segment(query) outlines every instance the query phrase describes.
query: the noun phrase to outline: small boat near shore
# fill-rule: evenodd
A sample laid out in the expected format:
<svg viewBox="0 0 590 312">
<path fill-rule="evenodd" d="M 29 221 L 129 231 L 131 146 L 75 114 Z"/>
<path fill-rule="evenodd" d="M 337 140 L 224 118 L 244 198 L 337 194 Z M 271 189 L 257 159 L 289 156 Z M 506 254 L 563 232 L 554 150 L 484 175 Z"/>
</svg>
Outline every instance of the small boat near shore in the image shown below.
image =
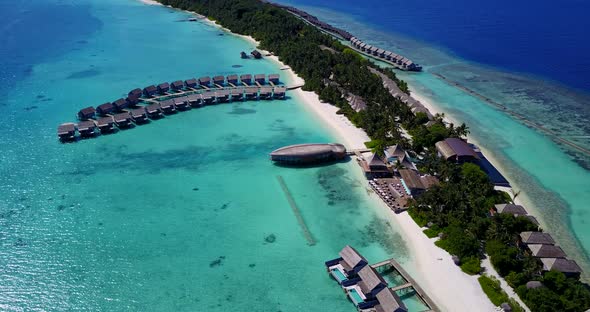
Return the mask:
<svg viewBox="0 0 590 312">
<path fill-rule="evenodd" d="M 339 160 L 345 158 L 347 154 L 345 146 L 338 143 L 313 143 L 309 144 L 304 144 L 292 145 L 280 148 L 270 153 L 271 160 L 280 163 L 294 165 L 304 165 Z"/>
</svg>

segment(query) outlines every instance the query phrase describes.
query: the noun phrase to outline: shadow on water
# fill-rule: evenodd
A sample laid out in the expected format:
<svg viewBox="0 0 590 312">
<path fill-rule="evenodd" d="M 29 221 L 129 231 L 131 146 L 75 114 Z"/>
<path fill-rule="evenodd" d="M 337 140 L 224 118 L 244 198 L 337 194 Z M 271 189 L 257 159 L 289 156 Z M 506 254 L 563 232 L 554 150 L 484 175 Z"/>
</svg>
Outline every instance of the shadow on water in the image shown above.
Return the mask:
<svg viewBox="0 0 590 312">
<path fill-rule="evenodd" d="M 274 162 L 274 165 L 278 167 L 287 168 L 301 169 L 312 168 L 317 168 L 328 167 L 336 164 L 340 164 L 347 163 L 351 161 L 351 157 L 348 157 L 348 156 L 343 159 L 325 162 L 306 164 L 293 164 Z"/>
</svg>

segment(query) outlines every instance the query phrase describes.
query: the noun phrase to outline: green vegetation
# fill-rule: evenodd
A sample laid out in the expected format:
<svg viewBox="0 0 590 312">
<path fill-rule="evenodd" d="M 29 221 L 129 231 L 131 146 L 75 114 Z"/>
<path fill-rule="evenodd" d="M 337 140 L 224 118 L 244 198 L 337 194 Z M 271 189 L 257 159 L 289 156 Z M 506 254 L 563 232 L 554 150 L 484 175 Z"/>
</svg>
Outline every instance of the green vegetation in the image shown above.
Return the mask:
<svg viewBox="0 0 590 312">
<path fill-rule="evenodd" d="M 510 298 L 508 296 L 501 288 L 500 283 L 497 279 L 483 275 L 478 278 L 478 279 L 483 291 L 494 305 L 498 306 L 504 303 L 508 303 L 511 307 L 513 312 L 519 312 L 524 311 L 520 305 L 517 302 Z"/>
<path fill-rule="evenodd" d="M 490 258 L 492 264 L 498 273 L 505 278 L 509 285 L 514 288 L 526 304 L 534 311 L 586 311 L 590 306 L 588 286 L 573 278 L 566 278 L 562 273 L 552 272 L 541 274 L 541 264 L 517 246 L 518 234 L 524 231 L 535 231 L 539 228 L 527 218 L 501 214 L 489 215 L 494 204 L 507 202 L 507 193 L 495 191 L 484 172 L 474 164 L 457 165 L 444 161 L 434 155 L 428 155 L 421 165 L 421 169 L 426 172 L 437 173 L 442 182 L 439 186 L 433 187 L 412 203 L 409 211 L 411 216 L 421 224 L 431 223 L 431 229 L 444 233 L 443 238 L 437 241 L 436 245 L 459 257 L 462 264 L 461 268 L 467 273 L 476 273 L 480 258 L 486 253 Z M 525 284 L 532 280 L 549 281 L 551 286 L 535 289 L 527 289 Z M 491 299 L 489 282 L 485 279 L 488 291 L 480 278 L 483 288 Z"/>
<path fill-rule="evenodd" d="M 393 97 L 383 85 L 381 78 L 370 72 L 369 67 L 380 70 L 395 81 L 404 92 L 408 92 L 407 84 L 397 78 L 391 69 L 382 69 L 330 36 L 323 33 L 289 13 L 272 5 L 255 0 L 159 0 L 164 4 L 196 12 L 214 19 L 220 24 L 234 32 L 251 36 L 260 42 L 261 48 L 271 51 L 287 64 L 305 80 L 304 90 L 315 91 L 323 101 L 329 102 L 340 108 L 339 113 L 345 115 L 356 125 L 364 129 L 373 140 L 380 140 L 383 146 L 401 144 L 405 147 L 413 147 L 418 153 L 424 148 L 432 147 L 436 140 L 459 135 L 454 127 L 447 128 L 441 121 L 437 121 L 437 126 L 426 127 L 425 123 L 429 120 L 421 116 L 416 117 L 406 105 L 398 99 Z M 346 100 L 342 96 L 342 90 L 363 97 L 368 108 L 358 113 L 351 109 Z M 400 124 L 409 131 L 427 139 L 418 138 L 418 144 L 411 146 L 410 142 L 401 135 Z M 328 47 L 340 53 L 334 53 L 320 49 L 320 45 Z M 467 129 L 464 125 L 459 129 Z"/>
<path fill-rule="evenodd" d="M 443 238 L 436 244 L 460 258 L 464 271 L 474 273 L 485 250 L 488 253 L 494 266 L 518 292 L 533 311 L 583 311 L 590 307 L 590 293 L 585 285 L 574 279 L 567 279 L 553 276 L 553 272 L 540 276 L 539 263 L 516 248 L 515 241 L 518 232 L 537 229 L 528 219 L 497 215 L 490 217 L 489 212 L 494 204 L 507 202 L 506 194 L 494 190 L 486 175 L 476 166 L 471 164 L 459 165 L 440 160 L 432 151 L 436 142 L 449 137 L 461 137 L 470 132 L 466 126 L 444 125 L 442 116 L 436 116 L 427 127 L 428 117 L 423 114 L 414 115 L 404 103 L 390 95 L 379 77 L 369 71 L 370 67 L 379 70 L 395 81 L 403 92 L 409 92 L 406 83 L 398 79 L 392 70 L 380 68 L 342 44 L 292 15 L 267 3 L 256 0 L 158 0 L 164 4 L 196 12 L 216 21 L 233 32 L 252 36 L 261 43 L 261 48 L 271 51 L 305 79 L 304 89 L 316 92 L 322 100 L 329 102 L 340 108 L 339 113 L 345 115 L 356 125 L 364 129 L 371 138 L 370 148 L 377 150 L 384 146 L 398 144 L 417 153 L 426 152 L 424 160 L 419 166 L 422 171 L 437 175 L 442 183 L 426 192 L 416 201 L 411 204 L 409 213 L 420 226 L 432 223 L 431 232 L 443 232 Z M 349 92 L 362 97 L 367 104 L 367 109 L 356 113 L 342 97 L 343 92 Z M 527 290 L 523 285 L 532 278 L 547 282 L 548 286 L 541 289 Z M 401 136 L 401 125 L 412 137 L 411 141 Z M 333 49 L 336 53 L 320 49 L 320 44 Z"/>
<path fill-rule="evenodd" d="M 468 257 L 464 259 L 465 262 L 460 265 L 462 271 L 470 275 L 475 275 L 481 273 L 482 268 L 481 267 L 481 261 L 479 258 L 475 257 Z"/>
</svg>

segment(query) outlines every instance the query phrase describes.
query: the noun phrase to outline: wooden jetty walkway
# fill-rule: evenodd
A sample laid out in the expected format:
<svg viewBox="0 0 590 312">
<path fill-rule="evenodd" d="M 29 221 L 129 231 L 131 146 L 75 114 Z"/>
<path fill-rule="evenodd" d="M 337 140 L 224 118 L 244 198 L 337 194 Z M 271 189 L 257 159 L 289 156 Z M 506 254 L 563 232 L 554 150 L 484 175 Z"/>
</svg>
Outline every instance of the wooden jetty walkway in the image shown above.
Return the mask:
<svg viewBox="0 0 590 312">
<path fill-rule="evenodd" d="M 563 144 L 571 148 L 588 156 L 590 156 L 590 149 L 584 147 L 561 136 L 556 132 L 528 119 L 527 117 L 515 111 L 508 108 L 504 105 L 493 100 L 475 91 L 447 78 L 447 77 L 437 73 L 432 74 L 441 79 L 450 85 L 455 87 L 476 97 L 508 114 L 514 118 L 520 120 L 526 125 L 538 130 L 552 139 L 556 142 Z"/>
<path fill-rule="evenodd" d="M 350 156 L 362 157 L 362 153 L 371 152 L 371 149 L 367 148 L 363 148 L 365 149 L 355 149 L 348 151 L 347 150 L 347 155 Z"/>
<path fill-rule="evenodd" d="M 411 287 L 415 290 L 418 295 L 429 308 L 430 309 L 424 312 L 430 312 L 428 311 L 436 312 L 441 311 L 434 302 L 410 275 L 395 259 L 391 258 L 371 265 L 372 268 L 377 269 L 377 268 L 389 265 L 401 275 L 407 283 L 393 287 L 390 287 L 391 290 L 396 291 L 406 289 Z"/>
<path fill-rule="evenodd" d="M 301 228 L 305 238 L 310 246 L 317 244 L 313 237 L 303 218 L 303 217 L 294 199 L 283 178 L 280 175 L 276 177 L 286 197 L 299 225 Z"/>
</svg>

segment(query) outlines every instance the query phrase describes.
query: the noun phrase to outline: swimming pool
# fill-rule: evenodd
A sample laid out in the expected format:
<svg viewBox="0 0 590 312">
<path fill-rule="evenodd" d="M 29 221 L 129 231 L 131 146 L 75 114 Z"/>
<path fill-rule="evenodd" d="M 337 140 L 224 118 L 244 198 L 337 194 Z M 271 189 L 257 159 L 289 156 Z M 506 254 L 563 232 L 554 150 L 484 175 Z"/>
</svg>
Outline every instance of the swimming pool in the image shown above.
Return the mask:
<svg viewBox="0 0 590 312">
<path fill-rule="evenodd" d="M 343 282 L 341 281 L 347 280 L 347 278 L 339 269 L 335 268 L 333 268 L 332 270 L 331 268 L 332 275 L 336 278 L 338 282 Z"/>
<path fill-rule="evenodd" d="M 358 305 L 360 303 L 364 302 L 363 298 L 361 296 L 357 291 L 356 289 L 352 288 L 353 289 L 349 289 L 348 293 L 351 299 L 355 305 Z"/>
</svg>

